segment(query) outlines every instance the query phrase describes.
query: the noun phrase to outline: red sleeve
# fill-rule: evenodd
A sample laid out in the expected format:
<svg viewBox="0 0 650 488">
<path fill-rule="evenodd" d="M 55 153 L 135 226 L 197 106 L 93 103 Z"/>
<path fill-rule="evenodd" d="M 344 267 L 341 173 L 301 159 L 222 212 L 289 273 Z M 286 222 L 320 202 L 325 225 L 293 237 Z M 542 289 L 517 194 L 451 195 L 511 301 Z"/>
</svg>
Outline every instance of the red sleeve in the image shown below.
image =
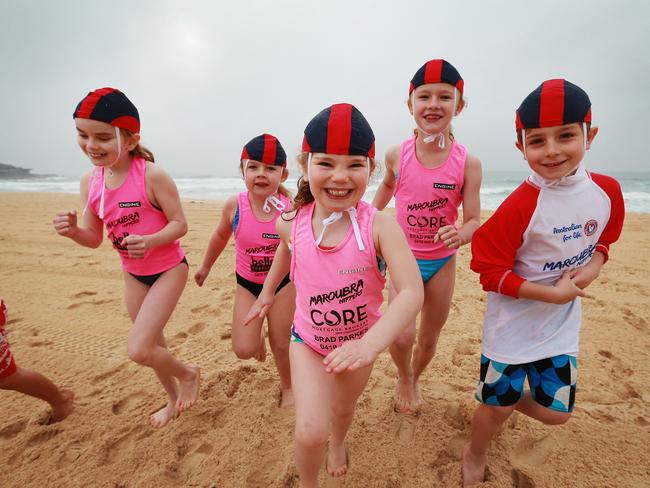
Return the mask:
<svg viewBox="0 0 650 488">
<path fill-rule="evenodd" d="M 602 253 L 605 257 L 605 263 L 608 259 L 610 245 L 617 241 L 621 233 L 625 215 L 624 201 L 620 185 L 617 180 L 609 176 L 599 174 L 591 173 L 592 180 L 606 193 L 610 200 L 611 206 L 610 217 L 600 237 L 596 250 Z"/>
<path fill-rule="evenodd" d="M 503 202 L 495 212 L 474 234 L 472 238 L 472 259 L 470 265 L 471 269 L 480 275 L 480 281 L 485 291 L 492 291 L 518 298 L 518 291 L 524 279 L 512 271 L 517 251 L 523 242 L 523 235 L 529 224 L 536 207 L 540 189 L 525 181 Z"/>
</svg>

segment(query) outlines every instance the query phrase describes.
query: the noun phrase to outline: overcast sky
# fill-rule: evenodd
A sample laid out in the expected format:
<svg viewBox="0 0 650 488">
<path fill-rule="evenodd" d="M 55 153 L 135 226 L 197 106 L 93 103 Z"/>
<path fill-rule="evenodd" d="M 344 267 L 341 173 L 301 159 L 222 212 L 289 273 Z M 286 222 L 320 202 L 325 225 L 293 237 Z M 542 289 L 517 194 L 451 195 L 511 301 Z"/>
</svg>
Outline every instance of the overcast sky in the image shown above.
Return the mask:
<svg viewBox="0 0 650 488">
<path fill-rule="evenodd" d="M 514 111 L 524 97 L 545 79 L 563 77 L 583 87 L 592 99 L 594 124 L 601 130 L 586 161 L 593 170 L 649 171 L 647 149 L 650 107 L 650 1 L 545 1 L 433 0 L 393 1 L 321 0 L 141 1 L 0 0 L 0 162 L 31 168 L 34 172 L 81 175 L 90 165 L 76 145 L 72 113 L 78 101 L 92 89 L 110 85 L 123 90 L 140 110 L 142 139 L 172 176 L 236 176 L 239 155 L 245 142 L 264 131 L 278 136 L 292 161 L 298 150 L 306 122 L 325 106 L 346 100 L 362 111 L 374 129 L 381 160 L 387 147 L 406 138 L 414 125 L 405 106 L 410 78 L 424 62 L 435 57 L 449 60 L 463 76 L 469 107 L 453 124 L 456 137 L 481 159 L 485 170 L 519 170 L 526 164 L 514 147 Z"/>
</svg>

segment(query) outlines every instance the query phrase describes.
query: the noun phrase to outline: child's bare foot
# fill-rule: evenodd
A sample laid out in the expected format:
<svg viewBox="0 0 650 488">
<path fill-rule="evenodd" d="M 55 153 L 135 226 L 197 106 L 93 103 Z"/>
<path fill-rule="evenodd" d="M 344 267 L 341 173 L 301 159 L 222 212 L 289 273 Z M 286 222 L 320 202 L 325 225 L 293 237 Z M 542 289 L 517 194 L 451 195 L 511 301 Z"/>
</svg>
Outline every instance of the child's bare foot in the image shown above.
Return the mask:
<svg viewBox="0 0 650 488">
<path fill-rule="evenodd" d="M 255 356 L 255 359 L 260 362 L 264 362 L 266 358 L 267 354 L 265 337 L 263 327 L 261 330 L 260 346 Z"/>
<path fill-rule="evenodd" d="M 398 376 L 398 380 L 395 387 L 394 402 L 394 411 L 400 413 L 413 413 L 415 410 L 415 404 L 414 385 L 411 377 L 403 379 L 404 378 Z"/>
<path fill-rule="evenodd" d="M 348 452 L 343 444 L 336 446 L 330 443 L 328 449 L 326 459 L 326 472 L 331 476 L 335 478 L 340 477 L 346 474 L 348 470 L 349 461 L 348 456 Z"/>
<path fill-rule="evenodd" d="M 149 420 L 152 427 L 156 428 L 160 428 L 165 426 L 179 415 L 177 411 L 174 403 L 168 402 L 166 406 L 151 415 Z"/>
<path fill-rule="evenodd" d="M 468 444 L 463 448 L 462 461 L 462 466 L 463 486 L 466 487 L 474 484 L 483 482 L 485 477 L 486 457 L 476 457 L 471 451 Z"/>
<path fill-rule="evenodd" d="M 47 422 L 48 424 L 61 421 L 67 417 L 72 412 L 75 395 L 73 391 L 65 389 L 60 389 L 60 401 L 51 404 L 52 410 Z"/>
<path fill-rule="evenodd" d="M 289 408 L 294 406 L 294 398 L 293 393 L 291 388 L 287 388 L 285 389 L 281 389 L 280 393 L 280 397 L 279 408 Z"/>
<path fill-rule="evenodd" d="M 182 413 L 192 407 L 198 399 L 200 382 L 200 369 L 197 365 L 187 365 L 192 371 L 191 377 L 187 379 L 179 379 L 179 395 L 176 404 L 176 409 L 178 413 Z"/>
</svg>

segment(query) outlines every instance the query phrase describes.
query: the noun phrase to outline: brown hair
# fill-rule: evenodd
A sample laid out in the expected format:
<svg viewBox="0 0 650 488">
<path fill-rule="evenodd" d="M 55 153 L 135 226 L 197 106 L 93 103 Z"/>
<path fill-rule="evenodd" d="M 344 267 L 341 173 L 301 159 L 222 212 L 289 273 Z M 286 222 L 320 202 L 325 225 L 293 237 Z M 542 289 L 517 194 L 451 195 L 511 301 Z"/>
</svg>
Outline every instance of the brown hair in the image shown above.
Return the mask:
<svg viewBox="0 0 650 488">
<path fill-rule="evenodd" d="M 293 201 L 293 205 L 289 212 L 295 212 L 293 217 L 285 220 L 292 220 L 300 209 L 314 200 L 314 197 L 311 191 L 308 180 L 307 182 L 302 175 L 298 180 L 297 186 L 298 188 L 296 195 Z M 305 152 L 300 152 L 296 158 L 299 165 L 305 170 L 307 166 L 309 153 Z M 369 158 L 370 166 L 370 174 L 372 175 L 376 167 L 376 160 L 373 158 Z M 281 217 L 284 219 L 284 215 Z"/>
<path fill-rule="evenodd" d="M 138 157 L 150 162 L 155 163 L 154 156 L 151 150 L 142 145 L 143 144 L 138 143 L 135 148 L 128 153 L 133 157 Z M 125 137 L 131 137 L 135 134 L 125 129 L 119 129 Z"/>
<path fill-rule="evenodd" d="M 293 194 L 281 183 L 278 188 L 277 192 L 282 195 L 284 196 L 293 202 Z M 243 176 L 244 169 L 243 164 L 243 160 L 240 160 L 240 170 Z M 287 171 L 289 170 L 285 167 L 281 167 L 283 172 Z M 260 164 L 264 164 L 266 163 L 262 163 Z"/>
</svg>

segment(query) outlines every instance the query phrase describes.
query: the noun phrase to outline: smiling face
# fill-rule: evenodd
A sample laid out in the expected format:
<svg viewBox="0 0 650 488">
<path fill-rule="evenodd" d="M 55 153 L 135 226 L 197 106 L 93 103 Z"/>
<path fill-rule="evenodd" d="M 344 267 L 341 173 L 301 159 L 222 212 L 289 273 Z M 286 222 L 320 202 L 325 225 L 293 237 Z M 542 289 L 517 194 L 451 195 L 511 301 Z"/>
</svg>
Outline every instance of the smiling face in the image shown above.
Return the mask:
<svg viewBox="0 0 650 488">
<path fill-rule="evenodd" d="M 558 179 L 571 174 L 578 168 L 585 154 L 585 150 L 590 148 L 591 143 L 597 133 L 597 128 L 593 127 L 588 130 L 586 148 L 582 124 L 574 123 L 568 125 L 529 129 L 525 130 L 525 139 L 521 142 L 517 142 L 517 146 L 523 153 L 531 169 L 544 178 L 549 180 Z"/>
<path fill-rule="evenodd" d="M 440 133 L 447 129 L 451 123 L 453 117 L 461 112 L 464 105 L 464 101 L 458 99 L 457 90 L 453 86 L 446 83 L 433 83 L 419 86 L 414 91 L 408 102 L 410 112 L 413 114 L 416 123 L 418 127 L 427 133 L 432 134 Z"/>
<path fill-rule="evenodd" d="M 282 166 L 265 164 L 258 161 L 249 160 L 242 161 L 243 176 L 247 189 L 253 194 L 262 198 L 265 198 L 275 193 L 281 183 L 286 180 L 288 173 Z"/>
<path fill-rule="evenodd" d="M 107 123 L 90 119 L 78 118 L 75 121 L 77 132 L 77 141 L 81 149 L 89 158 L 93 165 L 101 167 L 110 167 L 119 162 L 117 161 L 129 158 L 129 151 L 136 147 L 138 142 L 138 135 L 125 135 L 124 131 L 121 132 L 121 150 L 118 150 L 118 141 L 116 133 L 116 128 Z"/>
<path fill-rule="evenodd" d="M 330 212 L 343 211 L 355 206 L 365 193 L 371 171 L 369 158 L 362 156 L 339 155 L 320 153 L 314 153 L 308 168 L 303 168 L 308 179 L 311 192 L 317 204 L 325 208 Z"/>
</svg>

